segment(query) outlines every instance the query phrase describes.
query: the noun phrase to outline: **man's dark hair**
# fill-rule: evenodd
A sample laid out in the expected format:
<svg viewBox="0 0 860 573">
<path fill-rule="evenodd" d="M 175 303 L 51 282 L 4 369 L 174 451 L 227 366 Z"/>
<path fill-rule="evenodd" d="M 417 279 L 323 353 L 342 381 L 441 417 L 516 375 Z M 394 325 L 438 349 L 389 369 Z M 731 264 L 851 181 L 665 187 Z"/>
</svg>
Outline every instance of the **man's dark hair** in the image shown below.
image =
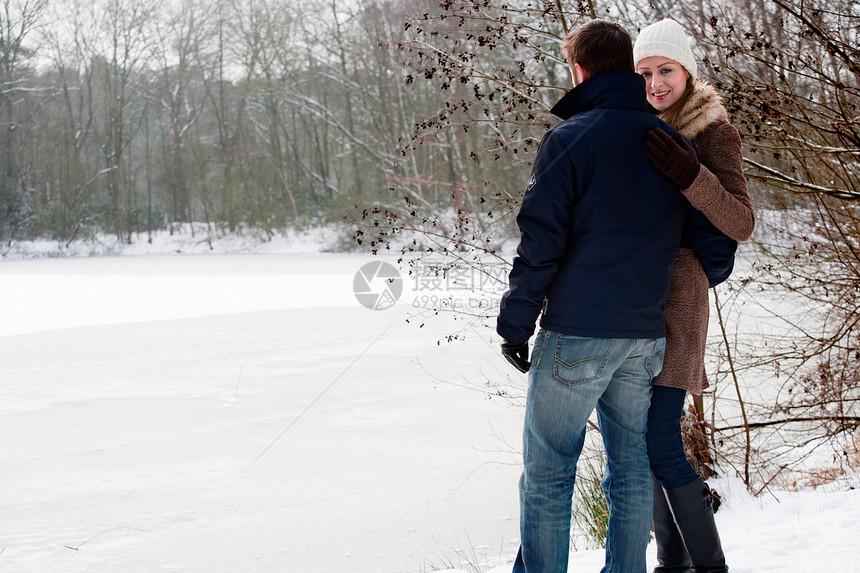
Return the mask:
<svg viewBox="0 0 860 573">
<path fill-rule="evenodd" d="M 570 31 L 563 40 L 562 51 L 571 67 L 577 62 L 591 77 L 604 73 L 618 71 L 635 71 L 632 48 L 632 41 L 628 32 L 619 25 L 604 20 L 596 19 Z"/>
</svg>

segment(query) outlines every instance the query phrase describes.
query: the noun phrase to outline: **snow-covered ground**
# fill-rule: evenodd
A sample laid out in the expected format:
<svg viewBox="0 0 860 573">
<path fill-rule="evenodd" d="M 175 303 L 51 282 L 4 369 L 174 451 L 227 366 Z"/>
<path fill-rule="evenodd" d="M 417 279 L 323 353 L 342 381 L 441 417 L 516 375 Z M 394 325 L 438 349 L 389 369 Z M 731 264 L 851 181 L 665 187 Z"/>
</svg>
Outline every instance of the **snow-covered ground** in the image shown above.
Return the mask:
<svg viewBox="0 0 860 573">
<path fill-rule="evenodd" d="M 415 318 L 412 303 L 418 293 L 407 278 L 397 305 L 374 312 L 357 303 L 354 292 L 356 272 L 375 257 L 357 254 L 323 254 L 295 240 L 246 255 L 163 244 L 121 250 L 121 256 L 19 260 L 0 260 L 0 571 L 17 573 L 290 572 L 329 573 L 422 572 L 455 567 L 469 572 L 508 571 L 518 540 L 517 493 L 520 409 L 480 390 L 487 379 L 520 386 L 525 381 L 500 358 L 492 329 L 465 326 L 465 337 L 449 343 L 443 337 L 464 325 L 447 315 Z M 717 518 L 733 573 L 859 571 L 860 493 L 831 488 L 750 496 L 737 479 L 725 477 L 713 482 L 725 500 Z M 602 564 L 602 551 L 572 553 L 571 571 L 597 571 Z"/>
</svg>

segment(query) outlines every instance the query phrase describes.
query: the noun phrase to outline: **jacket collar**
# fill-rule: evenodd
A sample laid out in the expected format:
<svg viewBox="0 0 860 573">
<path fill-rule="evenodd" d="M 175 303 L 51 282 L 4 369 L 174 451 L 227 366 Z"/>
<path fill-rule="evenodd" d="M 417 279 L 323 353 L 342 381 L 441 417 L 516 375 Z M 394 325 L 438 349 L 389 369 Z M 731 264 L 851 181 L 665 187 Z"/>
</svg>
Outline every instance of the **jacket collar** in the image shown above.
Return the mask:
<svg viewBox="0 0 860 573">
<path fill-rule="evenodd" d="M 730 120 L 727 111 L 722 103 L 720 96 L 712 86 L 699 79 L 694 85 L 694 90 L 684 107 L 678 119 L 677 129 L 688 138 L 693 139 L 709 126 L 715 123 L 726 123 Z"/>
<path fill-rule="evenodd" d="M 565 120 L 579 113 L 597 108 L 624 108 L 648 111 L 645 82 L 642 76 L 634 72 L 621 71 L 600 74 L 586 80 L 565 94 L 555 105 L 551 110 L 553 114 Z"/>
</svg>

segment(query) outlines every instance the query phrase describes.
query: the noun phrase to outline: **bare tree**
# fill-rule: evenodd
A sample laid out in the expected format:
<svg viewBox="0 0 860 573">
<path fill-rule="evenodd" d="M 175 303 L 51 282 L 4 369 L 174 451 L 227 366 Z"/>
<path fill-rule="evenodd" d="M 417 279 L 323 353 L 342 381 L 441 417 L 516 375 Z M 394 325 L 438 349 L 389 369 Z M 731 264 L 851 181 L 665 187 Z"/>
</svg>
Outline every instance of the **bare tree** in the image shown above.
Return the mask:
<svg viewBox="0 0 860 573">
<path fill-rule="evenodd" d="M 99 178 L 99 167 L 89 165 L 87 149 L 93 130 L 94 117 L 86 95 L 92 92 L 92 68 L 86 65 L 81 40 L 81 19 L 77 17 L 79 6 L 75 3 L 73 10 L 69 11 L 66 18 L 60 19 L 45 34 L 49 57 L 57 73 L 57 91 L 58 109 L 55 115 L 61 118 L 58 128 L 49 132 L 58 144 L 51 156 L 55 165 L 59 166 L 58 175 L 47 183 L 57 189 L 59 197 L 55 197 L 50 208 L 49 227 L 54 236 L 67 244 L 77 238 L 88 221 L 87 205 L 92 202 L 94 184 Z"/>
<path fill-rule="evenodd" d="M 21 145 L 27 114 L 20 114 L 15 110 L 28 88 L 23 70 L 34 53 L 35 46 L 27 46 L 47 7 L 47 0 L 1 0 L 0 5 L 0 147 L 3 151 L 0 167 L 0 242 L 10 240 L 30 214 L 32 198 L 31 183 L 24 178 L 23 159 L 21 155 Z"/>
<path fill-rule="evenodd" d="M 161 125 L 162 153 L 166 173 L 165 180 L 170 200 L 169 216 L 171 224 L 193 221 L 191 175 L 188 155 L 192 129 L 201 113 L 205 99 L 203 94 L 194 90 L 196 79 L 201 76 L 196 67 L 205 37 L 208 11 L 199 3 L 190 1 L 171 7 L 166 7 L 170 14 L 158 39 L 162 44 L 154 54 L 159 61 L 159 79 L 155 96 L 156 103 L 164 120 Z"/>
<path fill-rule="evenodd" d="M 468 0 L 450 0 L 433 7 L 420 7 L 405 24 L 412 37 L 388 44 L 389 52 L 412 70 L 406 84 L 431 83 L 446 100 L 441 111 L 418 122 L 405 152 L 433 158 L 450 132 L 478 163 L 497 157 L 508 165 L 493 170 L 486 181 L 487 192 L 469 193 L 486 211 L 480 215 L 460 211 L 446 217 L 459 223 L 446 229 L 445 204 L 427 199 L 417 186 L 402 186 L 403 204 L 363 208 L 356 238 L 378 249 L 395 245 L 412 258 L 441 253 L 454 261 L 442 273 L 495 255 L 494 237 L 511 235 L 504 225 L 522 195 L 510 182 L 522 180 L 530 158 L 529 148 L 552 121 L 546 110 L 568 84 L 557 45 L 564 32 L 587 18 L 606 16 L 621 20 L 632 32 L 664 16 L 678 19 L 695 39 L 702 72 L 720 90 L 745 143 L 746 169 L 752 194 L 762 214 L 755 244 L 742 250 L 736 279 L 717 291 L 721 329 L 709 358 L 714 372 L 709 412 L 700 412 L 709 423 L 708 439 L 722 461 L 735 467 L 755 491 L 824 452 L 834 452 L 843 464 L 857 463 L 858 381 L 856 332 L 860 268 L 857 264 L 858 126 L 860 99 L 858 91 L 858 3 L 757 0 L 750 2 L 592 2 L 570 5 L 554 2 L 508 2 L 503 6 Z M 758 318 L 750 325 L 742 319 L 755 307 Z M 464 168 L 454 163 L 445 181 Z M 491 318 L 491 310 L 477 315 L 479 321 Z"/>
<path fill-rule="evenodd" d="M 88 58 L 93 62 L 96 94 L 101 98 L 98 107 L 102 115 L 95 124 L 95 135 L 102 150 L 108 206 L 108 218 L 113 231 L 119 239 L 130 240 L 134 225 L 129 219 L 136 201 L 131 157 L 133 137 L 140 128 L 144 104 L 143 91 L 137 83 L 152 58 L 152 38 L 157 37 L 153 26 L 155 15 L 159 13 L 161 3 L 138 0 L 102 0 L 90 5 L 87 17 L 91 25 L 83 39 Z"/>
</svg>

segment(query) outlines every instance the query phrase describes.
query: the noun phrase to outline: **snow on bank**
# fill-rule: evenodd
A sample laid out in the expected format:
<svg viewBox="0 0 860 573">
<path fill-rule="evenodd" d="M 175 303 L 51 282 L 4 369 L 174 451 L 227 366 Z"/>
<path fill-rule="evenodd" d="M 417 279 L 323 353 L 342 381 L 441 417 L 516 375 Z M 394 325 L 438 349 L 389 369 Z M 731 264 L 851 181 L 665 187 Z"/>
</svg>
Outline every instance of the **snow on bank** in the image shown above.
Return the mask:
<svg viewBox="0 0 860 573">
<path fill-rule="evenodd" d="M 335 251 L 351 245 L 349 238 L 350 233 L 340 225 L 328 225 L 302 230 L 289 229 L 285 232 L 268 235 L 261 231 L 238 231 L 233 233 L 217 232 L 200 223 L 190 226 L 186 225 L 172 232 L 165 230 L 154 231 L 151 236 L 145 233 L 133 234 L 131 243 L 120 241 L 114 236 L 102 234 L 90 239 L 73 241 L 68 244 L 52 240 L 15 241 L 10 245 L 0 245 L 0 260 L 9 260 L 43 258 L 75 258 L 104 256 L 194 254 L 284 254 L 315 253 Z"/>
<path fill-rule="evenodd" d="M 757 498 L 748 493 L 740 480 L 733 478 L 720 478 L 708 482 L 723 495 L 723 505 L 715 516 L 731 573 L 806 573 L 822 571 L 860 571 L 856 550 L 860 537 L 860 490 L 815 490 L 796 492 L 773 491 Z M 604 565 L 603 551 L 578 551 L 571 555 L 569 572 L 597 571 Z M 651 543 L 648 549 L 649 572 L 657 564 L 655 546 Z M 506 565 L 491 569 L 488 573 L 510 573 L 510 567 Z"/>
</svg>

